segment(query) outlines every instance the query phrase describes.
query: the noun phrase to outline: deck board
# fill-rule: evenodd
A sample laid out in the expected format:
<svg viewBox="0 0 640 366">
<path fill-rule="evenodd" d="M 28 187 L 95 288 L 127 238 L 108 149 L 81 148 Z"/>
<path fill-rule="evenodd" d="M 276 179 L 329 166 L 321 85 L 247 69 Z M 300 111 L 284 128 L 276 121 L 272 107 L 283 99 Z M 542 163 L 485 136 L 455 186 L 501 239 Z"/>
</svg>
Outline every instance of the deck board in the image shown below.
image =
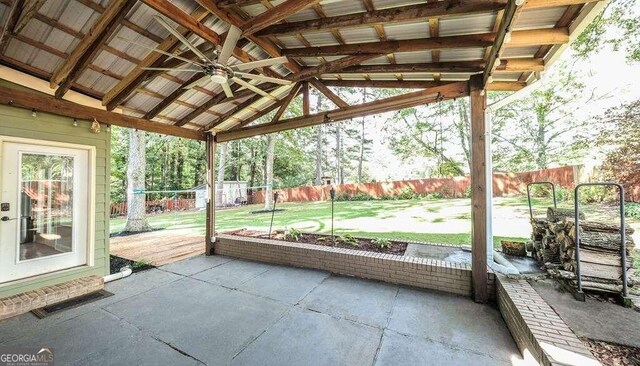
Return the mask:
<svg viewBox="0 0 640 366">
<path fill-rule="evenodd" d="M 162 230 L 152 232 L 136 234 L 127 236 L 116 237 L 110 238 L 110 254 L 135 261 L 142 261 L 156 266 L 160 266 L 205 253 L 205 238 L 201 236 L 179 230 Z"/>
</svg>

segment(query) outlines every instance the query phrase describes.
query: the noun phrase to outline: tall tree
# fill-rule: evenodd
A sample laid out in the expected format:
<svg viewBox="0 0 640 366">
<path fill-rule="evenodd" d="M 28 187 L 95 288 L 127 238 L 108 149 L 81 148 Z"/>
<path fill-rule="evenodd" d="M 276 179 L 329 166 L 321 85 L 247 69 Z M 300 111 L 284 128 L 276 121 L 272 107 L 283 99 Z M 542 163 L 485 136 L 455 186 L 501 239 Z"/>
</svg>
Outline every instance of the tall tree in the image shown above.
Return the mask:
<svg viewBox="0 0 640 366">
<path fill-rule="evenodd" d="M 569 70 L 566 65 L 558 65 L 554 72 L 543 79 L 539 88 L 525 98 L 516 101 L 496 111 L 493 121 L 498 131 L 493 134 L 496 141 L 496 167 L 512 171 L 548 168 L 551 164 L 563 164 L 573 160 L 582 153 L 585 139 L 590 138 L 586 127 L 589 119 L 577 117 L 575 113 L 576 107 L 607 96 L 597 96 L 594 90 L 588 90 L 577 75 Z"/>
<path fill-rule="evenodd" d="M 217 176 L 216 199 L 217 205 L 222 205 L 223 200 L 224 196 L 224 185 L 225 177 L 226 161 L 227 155 L 228 143 L 220 143 L 219 148 L 218 167 Z"/>
<path fill-rule="evenodd" d="M 273 210 L 273 187 L 274 179 L 273 172 L 276 140 L 274 134 L 270 134 L 266 136 L 267 142 L 267 149 L 265 165 L 266 179 L 265 183 L 266 187 L 265 194 L 265 210 Z"/>
<path fill-rule="evenodd" d="M 150 231 L 151 228 L 146 219 L 146 208 L 145 195 L 137 192 L 145 190 L 146 143 L 146 134 L 144 131 L 131 129 L 129 132 L 129 150 L 127 166 L 127 219 L 124 232 L 137 232 Z"/>
</svg>

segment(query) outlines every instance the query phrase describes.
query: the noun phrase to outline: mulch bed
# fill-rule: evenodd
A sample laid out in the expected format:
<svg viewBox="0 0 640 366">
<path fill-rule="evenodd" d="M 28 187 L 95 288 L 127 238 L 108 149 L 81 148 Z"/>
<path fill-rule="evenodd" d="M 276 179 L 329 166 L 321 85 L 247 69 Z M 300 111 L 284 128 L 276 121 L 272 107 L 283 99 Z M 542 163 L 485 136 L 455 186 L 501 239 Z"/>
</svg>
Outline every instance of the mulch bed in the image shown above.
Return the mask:
<svg viewBox="0 0 640 366">
<path fill-rule="evenodd" d="M 134 273 L 142 271 L 156 267 L 152 266 L 154 265 L 137 263 L 131 260 L 117 256 L 111 255 L 110 258 L 110 274 L 112 274 L 120 272 L 121 268 L 128 266 L 128 267 L 132 268 L 132 272 Z"/>
<path fill-rule="evenodd" d="M 365 251 L 398 255 L 403 255 L 408 245 L 406 242 L 395 241 L 391 240 L 389 247 L 382 249 L 373 244 L 373 240 L 365 238 L 355 238 L 358 245 L 353 245 L 339 242 L 333 243 L 330 235 L 302 233 L 298 241 L 285 239 L 282 231 L 277 231 L 272 234 L 271 239 L 276 240 L 300 243 L 316 245 L 322 246 L 361 250 Z M 253 237 L 266 239 L 270 236 L 266 233 L 249 230 L 239 230 L 228 234 L 240 236 Z M 340 237 L 336 234 L 336 240 Z"/>
<path fill-rule="evenodd" d="M 640 348 L 627 346 L 606 342 L 593 340 L 585 338 L 582 338 L 583 343 L 587 346 L 593 355 L 605 366 L 625 366 L 640 365 Z"/>
</svg>

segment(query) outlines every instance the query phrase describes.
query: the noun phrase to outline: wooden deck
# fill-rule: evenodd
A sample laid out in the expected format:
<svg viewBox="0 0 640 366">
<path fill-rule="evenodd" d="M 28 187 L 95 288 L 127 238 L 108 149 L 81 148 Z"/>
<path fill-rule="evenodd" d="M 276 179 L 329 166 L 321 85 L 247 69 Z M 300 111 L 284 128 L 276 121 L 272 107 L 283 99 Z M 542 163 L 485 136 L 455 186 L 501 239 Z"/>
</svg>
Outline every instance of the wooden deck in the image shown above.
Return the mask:
<svg viewBox="0 0 640 366">
<path fill-rule="evenodd" d="M 143 261 L 156 266 L 160 266 L 205 253 L 205 238 L 182 230 L 162 230 L 151 232 L 119 237 L 113 237 L 110 241 L 110 254 L 135 261 Z"/>
</svg>

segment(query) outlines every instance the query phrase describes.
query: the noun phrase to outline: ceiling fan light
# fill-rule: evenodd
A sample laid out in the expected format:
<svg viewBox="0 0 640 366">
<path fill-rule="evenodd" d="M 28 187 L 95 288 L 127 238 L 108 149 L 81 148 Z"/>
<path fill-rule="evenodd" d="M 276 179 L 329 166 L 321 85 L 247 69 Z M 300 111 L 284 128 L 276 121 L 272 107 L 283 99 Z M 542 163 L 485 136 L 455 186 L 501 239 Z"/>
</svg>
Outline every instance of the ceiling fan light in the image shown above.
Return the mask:
<svg viewBox="0 0 640 366">
<path fill-rule="evenodd" d="M 228 78 L 228 77 L 227 73 L 223 70 L 214 70 L 212 74 L 210 76 L 210 80 L 214 82 L 219 84 L 227 82 Z"/>
</svg>

